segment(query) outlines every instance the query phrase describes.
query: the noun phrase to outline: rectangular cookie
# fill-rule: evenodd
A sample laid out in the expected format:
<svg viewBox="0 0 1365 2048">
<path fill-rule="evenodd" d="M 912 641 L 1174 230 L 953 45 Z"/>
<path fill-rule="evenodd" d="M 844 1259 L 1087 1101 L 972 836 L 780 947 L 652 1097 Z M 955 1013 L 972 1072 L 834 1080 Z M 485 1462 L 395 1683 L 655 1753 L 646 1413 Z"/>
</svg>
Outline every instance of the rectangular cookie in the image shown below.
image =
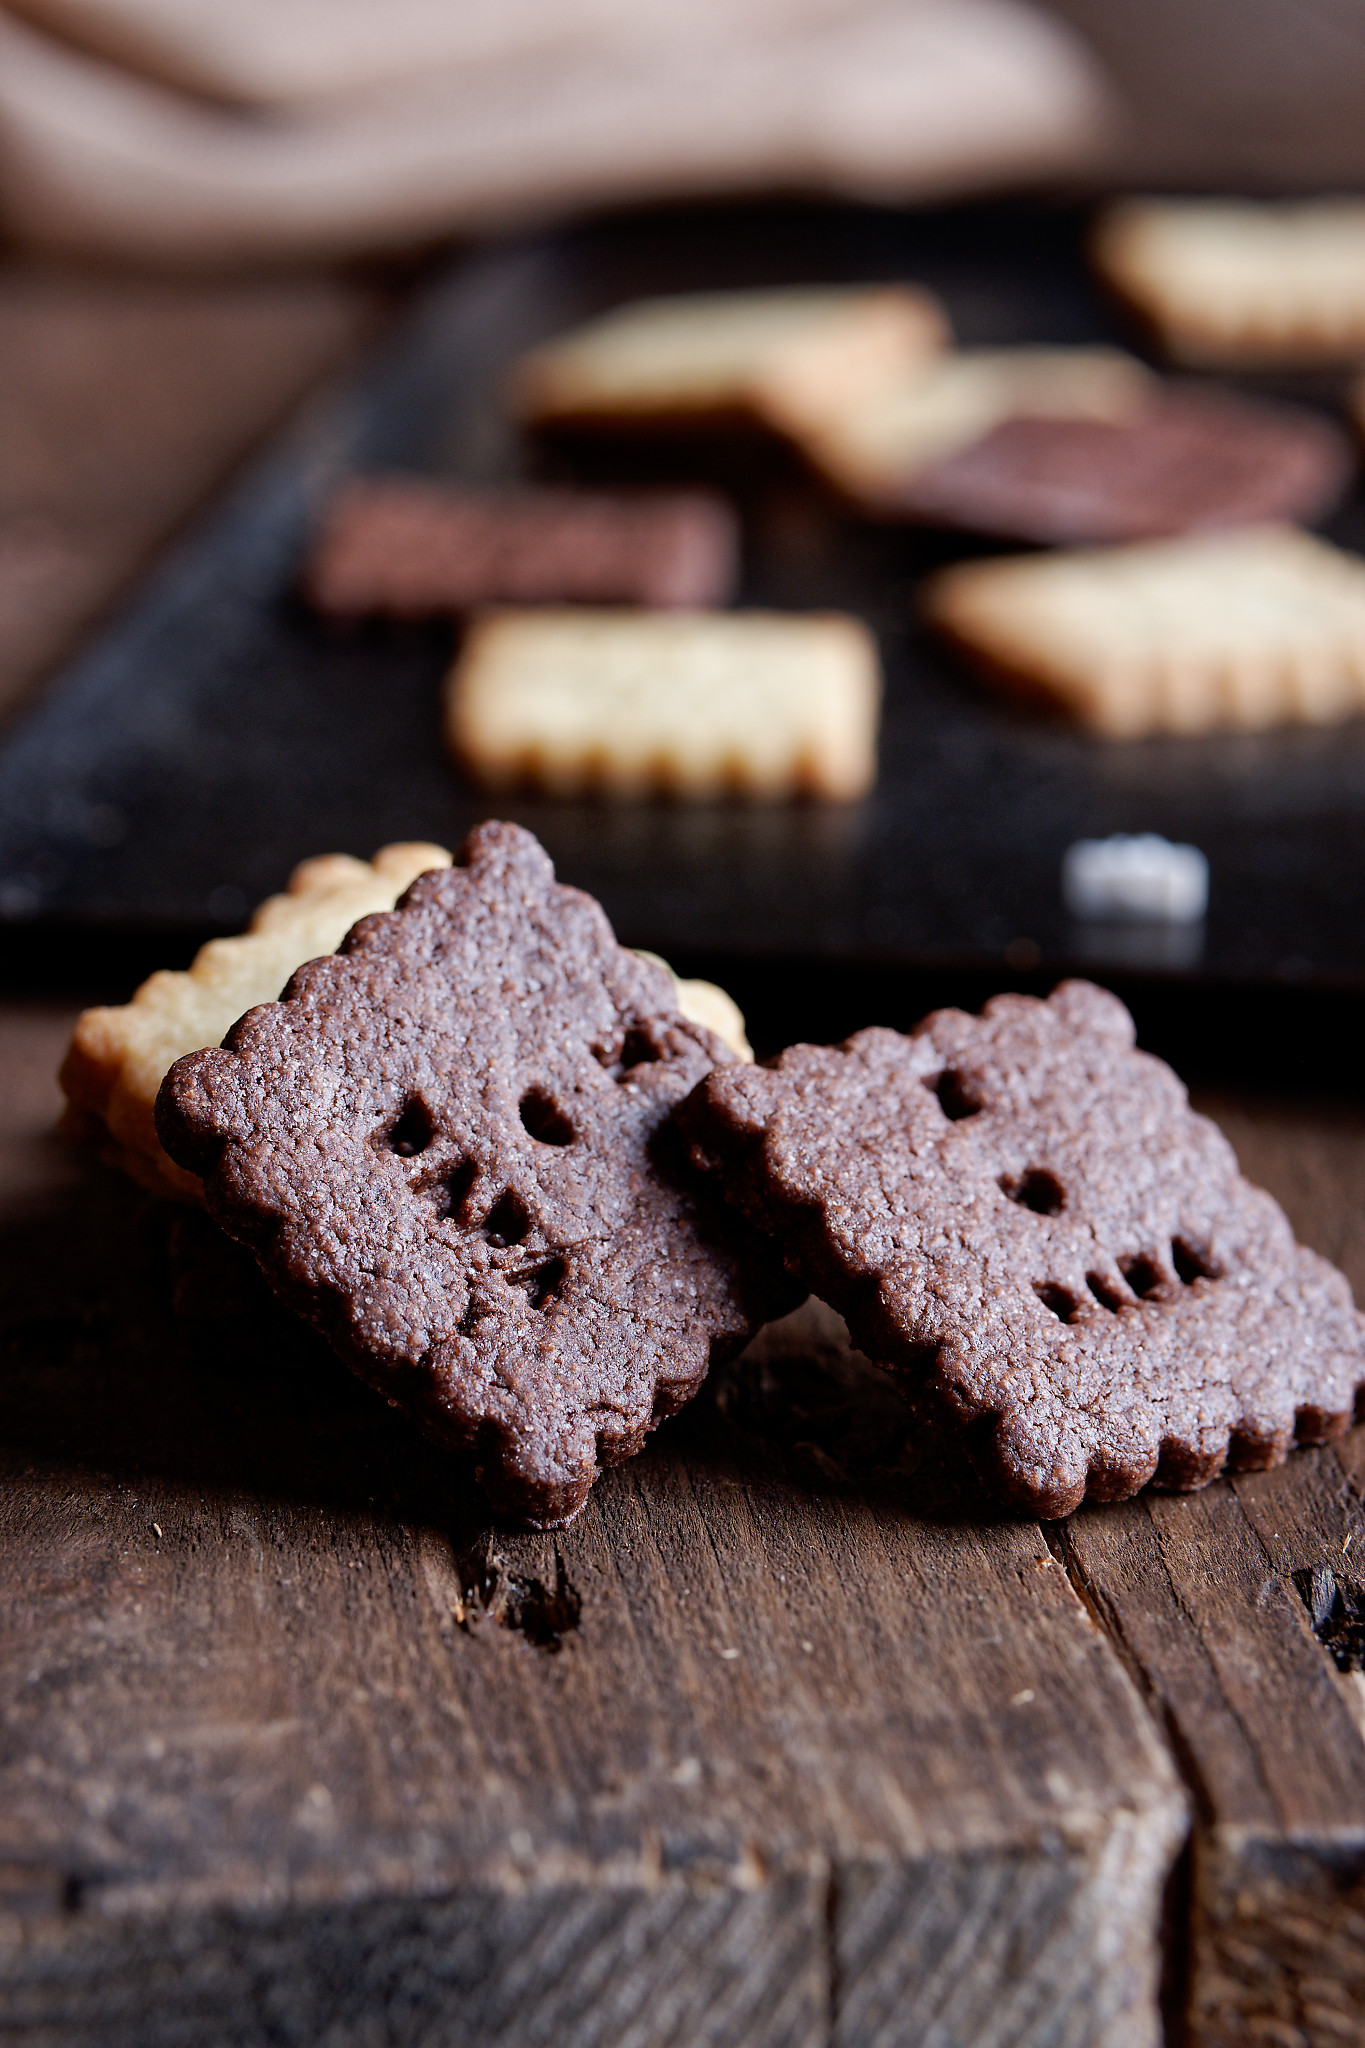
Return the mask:
<svg viewBox="0 0 1365 2048">
<path fill-rule="evenodd" d="M 1117 548 L 994 559 L 955 565 L 931 580 L 924 592 L 924 610 L 933 625 L 1004 685 L 1050 702 L 1093 730 L 1114 737 L 1258 728 L 1289 722 L 1328 723 L 1365 711 L 1365 562 L 1293 528 L 1268 526 Z"/>
<path fill-rule="evenodd" d="M 1258 366 L 1348 359 L 1365 351 L 1365 202 L 1345 199 L 1264 202 L 1213 200 L 1129 200 L 1108 210 L 1093 239 L 1093 256 L 1103 276 L 1147 321 L 1170 356 L 1185 363 Z"/>
<path fill-rule="evenodd" d="M 414 476 L 386 475 L 348 479 L 327 506 L 304 569 L 302 583 L 306 600 L 328 616 L 417 618 L 459 612 L 489 602 L 631 602 L 660 607 L 724 604 L 733 593 L 739 567 L 739 523 L 721 497 L 702 491 L 612 493 L 546 489 L 489 489 L 440 483 Z"/>
<path fill-rule="evenodd" d="M 1068 1515 L 1084 1500 L 1123 1500 L 1150 1483 L 1180 1491 L 1205 1485 L 1222 1468 L 1259 1469 L 1282 1462 L 1293 1444 L 1326 1442 L 1348 1428 L 1365 1375 L 1365 1329 L 1344 1276 L 1299 1244 L 1277 1204 L 1241 1177 L 1233 1150 L 1214 1125 L 1191 1110 L 1184 1086 L 1165 1064 L 1136 1049 L 1133 1021 L 1112 993 L 1072 980 L 1048 997 L 996 996 L 978 1017 L 939 1010 L 907 1036 L 877 1027 L 836 1046 L 792 1046 L 768 1067 L 717 1066 L 678 1112 L 694 1164 L 741 1215 L 771 1238 L 794 1277 L 845 1316 L 855 1345 L 898 1376 L 923 1416 L 961 1434 L 989 1486 L 1031 1514 Z"/>
<path fill-rule="evenodd" d="M 1136 358 L 1112 348 L 1031 348 L 953 350 L 908 366 L 897 377 L 866 382 L 838 395 L 839 402 L 811 408 L 797 428 L 797 440 L 810 461 L 845 496 L 875 510 L 891 509 L 909 476 L 975 442 L 1010 417 L 1124 420 L 1136 415 L 1159 387 L 1155 378 Z"/>
<path fill-rule="evenodd" d="M 578 1511 L 598 1470 L 638 1453 L 651 1429 L 689 1400 L 705 1376 L 796 1296 L 769 1253 L 692 1184 L 669 1146 L 669 1114 L 716 1064 L 743 1064 L 716 1034 L 680 1014 L 672 975 L 618 943 L 599 904 L 556 879 L 549 856 L 521 826 L 488 821 L 469 834 L 452 866 L 422 876 L 393 911 L 363 919 L 339 951 L 301 966 L 278 1001 L 259 1004 L 232 1026 L 222 1044 L 178 1059 L 157 1094 L 156 1128 L 176 1165 L 204 1179 L 209 1213 L 256 1258 L 277 1297 L 322 1334 L 365 1381 L 412 1415 L 442 1446 L 473 1452 L 476 1476 L 498 1508 L 538 1527 L 560 1526 Z"/>
<path fill-rule="evenodd" d="M 1315 522 L 1330 513 L 1346 489 L 1355 465 L 1346 438 L 1332 422 L 1304 408 L 1270 405 L 1221 391 L 1176 389 L 1159 393 L 1130 419 L 1020 416 L 1006 419 L 976 442 L 921 469 L 904 482 L 884 510 L 904 518 L 1017 540 L 1064 545 L 1114 544 L 1275 521 Z"/>
<path fill-rule="evenodd" d="M 526 783 L 561 797 L 592 792 L 627 801 L 660 794 L 704 800 L 730 794 L 764 799 L 804 795 L 846 801 L 863 795 L 875 780 L 880 671 L 875 643 L 863 623 L 848 616 L 753 613 L 654 613 L 585 609 L 501 612 L 477 621 L 447 683 L 446 734 L 456 757 L 478 783 L 497 790 Z"/>
<path fill-rule="evenodd" d="M 720 415 L 744 416 L 781 431 L 940 351 L 950 338 L 946 317 L 934 296 L 915 286 L 789 288 L 655 298 L 628 303 L 521 357 L 508 388 L 513 411 L 527 424 L 631 426 Z"/>
<path fill-rule="evenodd" d="M 1090 545 L 1134 541 L 1201 529 L 1282 520 L 1316 520 L 1332 509 L 1353 472 L 1351 451 L 1339 428 L 1315 412 L 1163 381 L 1120 350 L 1058 347 L 952 351 L 869 388 L 836 410 L 806 422 L 798 438 L 808 460 L 839 493 L 863 513 L 1048 544 Z"/>
</svg>

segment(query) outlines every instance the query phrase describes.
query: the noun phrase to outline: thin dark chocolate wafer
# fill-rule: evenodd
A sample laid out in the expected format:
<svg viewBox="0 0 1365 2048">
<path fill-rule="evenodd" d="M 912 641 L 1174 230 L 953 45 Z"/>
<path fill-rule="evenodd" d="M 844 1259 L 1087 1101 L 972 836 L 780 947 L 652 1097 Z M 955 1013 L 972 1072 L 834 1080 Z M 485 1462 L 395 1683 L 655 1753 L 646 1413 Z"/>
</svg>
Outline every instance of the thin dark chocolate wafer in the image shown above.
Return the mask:
<svg viewBox="0 0 1365 2048">
<path fill-rule="evenodd" d="M 732 595 L 738 572 L 738 531 L 735 515 L 724 499 L 703 491 L 611 493 L 529 488 L 493 490 L 444 485 L 408 475 L 350 479 L 328 507 L 303 573 L 304 594 L 316 608 L 332 616 L 418 618 L 466 610 L 485 603 L 624 602 L 664 608 L 721 605 Z"/>
<path fill-rule="evenodd" d="M 1354 465 L 1345 436 L 1332 423 L 1303 409 L 1271 406 L 1222 394 L 1177 391 L 1165 394 L 1127 418 L 1011 417 L 979 438 L 918 470 L 886 497 L 886 512 L 1008 538 L 1058 544 L 1120 543 L 1207 529 L 1282 520 L 1312 523 L 1331 511 L 1347 486 Z"/>
<path fill-rule="evenodd" d="M 796 1046 L 769 1069 L 718 1069 L 680 1112 L 695 1160 L 779 1246 L 791 1270 L 845 1315 L 855 1343 L 915 1388 L 927 1409 L 964 1429 L 979 1466 L 1010 1500 L 1046 1517 L 1069 1513 L 1083 1498 L 1122 1499 L 1151 1481 L 1180 1490 L 1203 1485 L 1225 1465 L 1256 1469 L 1282 1460 L 1292 1442 L 1321 1442 L 1347 1427 L 1365 1370 L 1365 1331 L 1342 1275 L 1296 1241 L 1277 1203 L 1242 1179 L 1230 1146 L 1212 1123 L 1191 1111 L 1183 1086 L 1166 1065 L 1134 1049 L 1132 1020 L 1114 996 L 1073 981 L 1046 1000 L 1000 996 L 977 1018 L 944 1010 L 908 1036 L 873 1028 L 834 1048 Z"/>
<path fill-rule="evenodd" d="M 635 1453 L 654 1424 L 689 1399 L 713 1361 L 737 1351 L 784 1293 L 767 1285 L 773 1266 L 668 1167 L 668 1114 L 713 1065 L 736 1057 L 716 1034 L 679 1014 L 669 973 L 618 945 L 594 899 L 556 883 L 549 857 L 521 827 L 488 823 L 469 836 L 453 868 L 420 877 L 394 911 L 362 919 L 337 953 L 299 969 L 280 1000 L 251 1010 L 216 1048 L 179 1060 L 157 1098 L 158 1133 L 174 1159 L 203 1178 L 209 1209 L 231 1235 L 251 1246 L 277 1295 L 325 1333 L 359 1373 L 446 1443 L 473 1448 L 490 1497 L 535 1526 L 556 1526 L 577 1512 L 599 1467 Z"/>
</svg>

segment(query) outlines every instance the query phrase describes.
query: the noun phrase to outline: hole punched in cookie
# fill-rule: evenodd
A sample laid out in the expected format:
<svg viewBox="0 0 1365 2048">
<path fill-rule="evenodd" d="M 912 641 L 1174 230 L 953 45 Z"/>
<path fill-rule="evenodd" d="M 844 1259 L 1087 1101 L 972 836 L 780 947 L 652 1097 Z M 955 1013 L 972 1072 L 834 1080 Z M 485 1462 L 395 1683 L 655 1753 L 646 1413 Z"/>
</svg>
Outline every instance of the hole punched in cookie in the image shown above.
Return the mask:
<svg viewBox="0 0 1365 2048">
<path fill-rule="evenodd" d="M 1045 1168 L 1030 1167 L 1020 1176 L 1003 1175 L 1000 1180 L 1001 1189 L 1013 1201 L 1037 1214 L 1051 1217 L 1060 1214 L 1066 1203 L 1065 1191 L 1057 1177 Z"/>
<path fill-rule="evenodd" d="M 953 1121 L 963 1120 L 979 1113 L 986 1106 L 980 1090 L 971 1077 L 958 1070 L 948 1069 L 935 1076 L 925 1078 L 925 1085 L 937 1098 L 946 1116 Z"/>
<path fill-rule="evenodd" d="M 437 1218 L 444 1219 L 458 1216 L 476 1180 L 478 1170 L 474 1160 L 465 1160 L 457 1163 L 451 1170 L 441 1172 L 419 1182 L 417 1191 L 430 1201 Z"/>
<path fill-rule="evenodd" d="M 621 1068 L 626 1071 L 641 1065 L 657 1062 L 663 1055 L 645 1031 L 637 1027 L 631 1027 L 625 1034 L 620 1057 Z"/>
<path fill-rule="evenodd" d="M 435 1121 L 425 1102 L 417 1095 L 407 1101 L 398 1119 L 383 1136 L 382 1143 L 387 1149 L 403 1159 L 419 1155 L 429 1147 L 435 1135 Z"/>
<path fill-rule="evenodd" d="M 1143 1300 L 1154 1295 L 1164 1286 L 1166 1277 L 1155 1260 L 1144 1253 L 1118 1260 L 1120 1271 L 1134 1295 Z"/>
<path fill-rule="evenodd" d="M 1111 1278 L 1099 1272 L 1091 1271 L 1086 1274 L 1087 1287 L 1094 1298 L 1102 1307 L 1112 1313 L 1119 1313 L 1128 1304 L 1128 1297 Z"/>
<path fill-rule="evenodd" d="M 1172 1240 L 1171 1250 L 1173 1266 L 1181 1282 L 1188 1285 L 1199 1279 L 1215 1280 L 1221 1277 L 1221 1270 L 1207 1248 L 1183 1237 L 1178 1237 Z"/>
<path fill-rule="evenodd" d="M 570 1121 L 545 1090 L 534 1086 L 522 1095 L 519 1106 L 520 1119 L 528 1134 L 539 1143 L 562 1147 L 572 1144 L 576 1134 Z"/>
<path fill-rule="evenodd" d="M 522 1243 L 530 1228 L 530 1217 L 525 1205 L 514 1190 L 506 1190 L 498 1199 L 486 1218 L 483 1227 L 484 1235 L 493 1247 L 506 1248 Z"/>
<path fill-rule="evenodd" d="M 1068 1324 L 1077 1320 L 1081 1306 L 1068 1289 L 1052 1282 L 1034 1282 L 1034 1291 L 1043 1305 L 1059 1320 Z"/>
<path fill-rule="evenodd" d="M 567 1273 L 567 1265 L 564 1257 L 555 1257 L 523 1272 L 506 1276 L 510 1284 L 525 1292 L 533 1309 L 542 1313 L 557 1299 Z"/>
</svg>

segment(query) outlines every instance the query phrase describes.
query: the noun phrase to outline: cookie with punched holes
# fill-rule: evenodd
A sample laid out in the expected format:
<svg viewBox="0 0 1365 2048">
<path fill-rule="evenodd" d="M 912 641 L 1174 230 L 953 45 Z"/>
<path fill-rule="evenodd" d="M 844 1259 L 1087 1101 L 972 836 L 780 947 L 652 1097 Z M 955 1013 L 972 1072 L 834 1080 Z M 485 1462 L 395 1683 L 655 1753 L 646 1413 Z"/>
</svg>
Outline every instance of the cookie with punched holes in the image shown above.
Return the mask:
<svg viewBox="0 0 1365 2048">
<path fill-rule="evenodd" d="M 493 822 L 472 832 L 451 869 L 424 874 L 391 912 L 362 919 L 337 953 L 300 968 L 281 997 L 241 1017 L 221 1047 L 179 1059 L 158 1096 L 157 1127 L 171 1157 L 204 1179 L 208 1208 L 231 1235 L 250 1245 L 276 1294 L 325 1334 L 356 1371 L 443 1441 L 473 1448 L 489 1497 L 533 1526 L 560 1526 L 579 1509 L 599 1468 L 637 1452 L 651 1427 L 690 1398 L 713 1361 L 738 1350 L 784 1292 L 765 1284 L 770 1268 L 669 1159 L 669 1112 L 717 1064 L 737 1057 L 715 1033 L 679 1013 L 669 973 L 616 943 L 603 911 L 590 896 L 556 883 L 549 857 L 521 827 Z"/>
<path fill-rule="evenodd" d="M 1046 1000 L 1002 995 L 977 1018 L 951 1009 L 931 1016 L 909 1036 L 871 1028 L 838 1047 L 795 1046 L 770 1069 L 717 1069 L 679 1113 L 694 1158 L 746 1217 L 768 1232 L 809 1287 L 844 1314 L 855 1344 L 914 1387 L 927 1412 L 964 1429 L 981 1474 L 1011 1502 L 1046 1517 L 1067 1514 L 1084 1498 L 1124 1499 L 1150 1481 L 1180 1491 L 1203 1485 L 1224 1467 L 1261 1468 L 1281 1461 L 1293 1442 L 1322 1442 L 1347 1427 L 1365 1370 L 1365 1331 L 1342 1274 L 1296 1241 L 1279 1205 L 1241 1177 L 1231 1148 L 1213 1123 L 1191 1111 L 1183 1085 L 1163 1062 L 1135 1050 L 1132 1020 L 1114 996 L 1083 982 L 1067 982 Z"/>
<path fill-rule="evenodd" d="M 159 970 L 142 983 L 128 1003 L 83 1011 L 58 1076 L 69 1103 L 64 1129 L 97 1145 L 105 1159 L 154 1192 L 180 1202 L 203 1200 L 200 1182 L 169 1160 L 156 1135 L 153 1108 L 161 1083 L 174 1060 L 201 1047 L 218 1044 L 231 1024 L 251 1006 L 274 998 L 298 965 L 335 948 L 358 918 L 392 906 L 420 872 L 449 865 L 450 853 L 438 845 L 418 842 L 383 846 L 368 863 L 343 854 L 319 855 L 296 866 L 286 889 L 258 906 L 244 932 L 207 941 L 187 970 Z"/>
</svg>

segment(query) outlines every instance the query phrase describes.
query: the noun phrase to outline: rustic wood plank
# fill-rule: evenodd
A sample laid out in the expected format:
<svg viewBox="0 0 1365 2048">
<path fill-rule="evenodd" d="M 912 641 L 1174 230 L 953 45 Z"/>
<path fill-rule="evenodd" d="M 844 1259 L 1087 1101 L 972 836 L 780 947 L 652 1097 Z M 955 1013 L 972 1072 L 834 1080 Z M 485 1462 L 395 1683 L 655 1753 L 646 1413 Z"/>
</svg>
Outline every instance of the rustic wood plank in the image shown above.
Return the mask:
<svg viewBox="0 0 1365 2048">
<path fill-rule="evenodd" d="M 1353 1581 L 1352 1550 L 1365 1561 L 1365 1432 L 1357 1428 L 1338 1446 L 1296 1455 L 1282 1470 L 1221 1481 L 1193 1500 L 1153 1497 L 1077 1516 L 1053 1541 L 1141 1684 L 1167 1731 L 1195 1798 L 1188 2001 L 1189 2039 L 1199 2048 L 1267 2043 L 1270 2048 L 1334 2048 L 1365 2039 L 1365 1775 L 1361 1679 L 1340 1672 L 1312 1630 L 1295 1575 L 1322 1568 Z M 1247 1171 L 1283 1201 L 1301 1237 L 1340 1262 L 1365 1300 L 1365 1115 L 1353 1107 L 1257 1104 L 1213 1098 L 1203 1105 L 1223 1122 Z"/>
<path fill-rule="evenodd" d="M 50 272 L 12 262 L 0 268 L 0 714 L 11 708 L 69 650 L 172 532 L 244 454 L 374 327 L 381 301 L 374 290 L 327 277 L 251 282 L 192 282 Z"/>
<path fill-rule="evenodd" d="M 308 1345 L 183 1343 L 168 1306 L 161 1224 L 111 1177 L 89 1174 L 0 1228 L 7 1364 L 0 1395 L 0 2025 L 26 2043 L 663 2043 L 1155 2044 L 1160 1892 L 1184 1829 L 1184 1795 L 1133 1686 L 1035 1527 L 966 1514 L 946 1472 L 914 1462 L 902 1412 L 879 1375 L 865 1393 L 832 1366 L 747 1367 L 663 1431 L 646 1456 L 604 1479 L 579 1524 L 557 1537 L 507 1536 L 484 1528 L 453 1470 Z M 558 1650 L 531 1639 L 558 1615 Z"/>
</svg>

